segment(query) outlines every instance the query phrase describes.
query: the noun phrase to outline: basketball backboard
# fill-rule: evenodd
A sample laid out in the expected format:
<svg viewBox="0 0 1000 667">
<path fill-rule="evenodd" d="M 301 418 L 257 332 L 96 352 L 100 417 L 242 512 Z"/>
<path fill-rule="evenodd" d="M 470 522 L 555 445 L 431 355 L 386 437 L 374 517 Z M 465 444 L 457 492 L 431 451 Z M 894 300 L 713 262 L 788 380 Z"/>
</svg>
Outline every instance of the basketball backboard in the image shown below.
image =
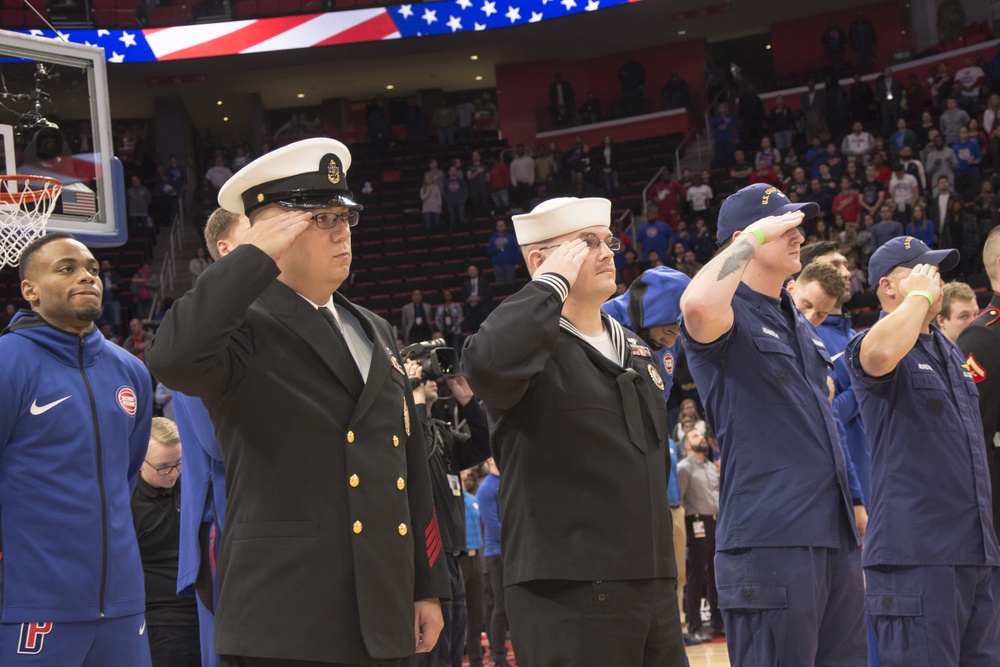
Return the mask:
<svg viewBox="0 0 1000 667">
<path fill-rule="evenodd" d="M 47 231 L 67 231 L 87 245 L 104 247 L 123 244 L 127 239 L 127 220 L 124 177 L 121 163 L 114 157 L 105 58 L 103 49 L 0 30 L 0 174 L 42 175 L 59 179 L 62 183 L 62 193 L 48 224 Z"/>
</svg>

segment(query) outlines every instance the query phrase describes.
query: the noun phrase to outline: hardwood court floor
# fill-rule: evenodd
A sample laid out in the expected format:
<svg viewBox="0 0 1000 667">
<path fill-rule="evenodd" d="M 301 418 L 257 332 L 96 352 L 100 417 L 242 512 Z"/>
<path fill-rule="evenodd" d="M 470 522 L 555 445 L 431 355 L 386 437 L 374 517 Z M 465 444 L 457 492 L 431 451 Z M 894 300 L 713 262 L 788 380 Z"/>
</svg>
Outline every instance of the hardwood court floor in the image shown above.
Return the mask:
<svg viewBox="0 0 1000 667">
<path fill-rule="evenodd" d="M 691 667 L 730 667 L 726 644 L 724 640 L 716 640 L 716 641 L 696 646 L 688 647 L 686 650 Z"/>
</svg>

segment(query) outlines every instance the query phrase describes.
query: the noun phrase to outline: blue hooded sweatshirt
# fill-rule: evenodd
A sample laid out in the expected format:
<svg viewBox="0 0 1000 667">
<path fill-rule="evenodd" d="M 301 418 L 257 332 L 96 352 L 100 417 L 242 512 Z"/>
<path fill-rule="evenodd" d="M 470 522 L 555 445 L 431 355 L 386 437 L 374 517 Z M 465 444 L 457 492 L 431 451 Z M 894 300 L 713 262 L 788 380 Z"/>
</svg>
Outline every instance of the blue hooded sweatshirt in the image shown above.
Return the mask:
<svg viewBox="0 0 1000 667">
<path fill-rule="evenodd" d="M 0 623 L 79 622 L 140 614 L 145 610 L 143 572 L 129 503 L 148 446 L 153 405 L 151 378 L 141 361 L 104 338 L 96 328 L 81 336 L 54 328 L 34 312 L 20 310 L 0 338 L 0 376 L 4 383 L 0 399 Z"/>
<path fill-rule="evenodd" d="M 669 267 L 656 267 L 645 271 L 634 281 L 626 293 L 603 304 L 602 309 L 626 328 L 644 335 L 646 330 L 652 327 L 678 324 L 681 314 L 679 302 L 682 294 L 690 282 L 690 277 Z M 664 397 L 669 397 L 672 385 L 676 357 L 680 344 L 679 336 L 672 346 L 654 351 L 660 362 L 661 375 L 664 383 Z M 680 504 L 680 497 L 676 472 L 677 459 L 675 442 L 670 441 L 671 468 L 668 486 L 668 499 L 671 505 Z"/>
<path fill-rule="evenodd" d="M 603 304 L 601 309 L 625 327 L 644 336 L 644 330 L 657 326 L 677 325 L 681 317 L 680 298 L 690 282 L 690 278 L 683 273 L 667 267 L 656 267 L 645 271 L 634 281 L 626 293 Z M 661 363 L 661 373 L 665 384 L 664 392 L 667 397 L 671 390 L 675 359 L 680 346 L 680 338 L 670 347 L 657 350 L 656 355 Z"/>
</svg>

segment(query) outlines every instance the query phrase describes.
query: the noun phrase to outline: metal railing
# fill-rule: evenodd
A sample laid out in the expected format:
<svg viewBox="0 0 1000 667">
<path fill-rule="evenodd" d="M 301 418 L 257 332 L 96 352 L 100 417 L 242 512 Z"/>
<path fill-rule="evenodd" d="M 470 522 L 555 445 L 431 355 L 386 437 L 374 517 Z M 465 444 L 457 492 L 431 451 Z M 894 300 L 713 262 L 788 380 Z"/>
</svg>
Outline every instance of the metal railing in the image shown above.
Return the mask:
<svg viewBox="0 0 1000 667">
<path fill-rule="evenodd" d="M 174 283 L 177 272 L 177 256 L 183 244 L 185 229 L 184 203 L 186 199 L 186 190 L 182 189 L 178 195 L 177 210 L 173 217 L 171 228 L 167 239 L 168 247 L 159 271 L 160 279 L 160 288 L 154 293 L 147 319 L 151 319 L 158 311 L 165 292 L 173 292 Z"/>
</svg>

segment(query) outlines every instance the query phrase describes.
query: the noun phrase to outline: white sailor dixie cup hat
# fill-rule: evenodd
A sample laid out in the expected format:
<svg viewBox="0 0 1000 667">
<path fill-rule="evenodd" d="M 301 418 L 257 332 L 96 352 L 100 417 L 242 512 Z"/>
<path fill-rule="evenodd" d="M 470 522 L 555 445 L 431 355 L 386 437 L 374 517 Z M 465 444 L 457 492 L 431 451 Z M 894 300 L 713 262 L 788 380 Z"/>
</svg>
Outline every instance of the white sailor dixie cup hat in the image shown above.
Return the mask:
<svg viewBox="0 0 1000 667">
<path fill-rule="evenodd" d="M 364 208 L 354 200 L 353 193 L 348 189 L 346 177 L 351 163 L 351 152 L 342 142 L 328 138 L 312 138 L 289 144 L 266 154 L 249 163 L 228 180 L 219 191 L 218 202 L 221 207 L 234 213 L 249 214 L 252 210 L 268 204 L 277 204 L 285 207 L 304 209 L 344 206 L 356 210 Z"/>
<path fill-rule="evenodd" d="M 540 242 L 597 225 L 611 225 L 611 202 L 603 198 L 586 198 L 562 197 L 548 200 L 539 204 L 529 213 L 512 216 L 517 242 L 522 246 Z"/>
</svg>

